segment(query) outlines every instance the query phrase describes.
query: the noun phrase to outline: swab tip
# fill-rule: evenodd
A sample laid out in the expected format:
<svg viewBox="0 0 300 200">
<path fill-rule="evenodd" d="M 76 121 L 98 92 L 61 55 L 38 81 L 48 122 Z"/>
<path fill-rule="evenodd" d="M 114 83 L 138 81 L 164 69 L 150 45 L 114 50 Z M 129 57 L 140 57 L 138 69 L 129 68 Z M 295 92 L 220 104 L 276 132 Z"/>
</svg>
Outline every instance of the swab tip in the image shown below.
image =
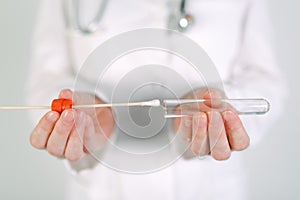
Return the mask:
<svg viewBox="0 0 300 200">
<path fill-rule="evenodd" d="M 158 107 L 162 104 L 161 103 L 160 100 L 156 99 L 154 100 L 152 100 L 153 106 Z"/>
<path fill-rule="evenodd" d="M 160 100 L 156 99 L 149 101 L 143 103 L 144 106 L 148 106 L 157 107 L 161 106 L 161 104 Z"/>
</svg>

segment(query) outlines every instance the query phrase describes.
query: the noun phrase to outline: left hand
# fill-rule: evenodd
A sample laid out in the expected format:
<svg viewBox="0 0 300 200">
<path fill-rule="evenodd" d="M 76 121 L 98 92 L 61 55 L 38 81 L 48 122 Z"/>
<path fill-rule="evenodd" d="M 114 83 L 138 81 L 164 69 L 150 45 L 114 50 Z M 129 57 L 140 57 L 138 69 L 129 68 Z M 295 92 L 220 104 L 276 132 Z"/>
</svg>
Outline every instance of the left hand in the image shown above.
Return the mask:
<svg viewBox="0 0 300 200">
<path fill-rule="evenodd" d="M 216 99 L 225 98 L 224 94 L 218 90 L 200 89 L 191 93 L 190 93 L 183 98 L 188 99 L 205 99 L 209 101 L 203 103 L 184 105 L 177 108 L 182 113 L 189 113 L 189 117 L 178 118 L 174 119 L 176 132 L 182 136 L 184 140 L 189 141 L 191 151 L 197 156 L 211 155 L 215 160 L 225 160 L 229 159 L 231 155 L 231 151 L 240 151 L 245 149 L 249 146 L 250 140 L 248 135 L 238 115 L 230 105 L 226 105 L 224 110 L 224 105 Z"/>
<path fill-rule="evenodd" d="M 32 146 L 38 149 L 45 149 L 52 155 L 59 158 L 64 158 L 70 161 L 78 161 L 88 154 L 95 152 L 104 148 L 106 143 L 113 132 L 115 123 L 113 118 L 113 114 L 111 108 L 101 108 L 97 109 L 66 109 L 60 114 L 55 111 L 50 111 L 43 116 L 32 132 L 30 138 L 30 142 Z M 94 102 L 98 104 L 105 103 L 99 98 L 93 94 L 83 93 L 79 92 L 75 93 L 68 89 L 65 89 L 60 92 L 59 98 L 74 100 L 75 104 L 89 104 L 89 102 Z"/>
</svg>

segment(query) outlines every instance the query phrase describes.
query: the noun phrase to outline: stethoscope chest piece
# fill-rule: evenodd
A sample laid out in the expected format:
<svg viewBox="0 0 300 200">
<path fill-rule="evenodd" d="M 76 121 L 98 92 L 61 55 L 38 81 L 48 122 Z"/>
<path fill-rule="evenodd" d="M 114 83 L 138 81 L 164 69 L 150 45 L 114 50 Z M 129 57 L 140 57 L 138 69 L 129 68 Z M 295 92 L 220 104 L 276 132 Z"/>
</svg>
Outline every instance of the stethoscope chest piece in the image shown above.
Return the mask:
<svg viewBox="0 0 300 200">
<path fill-rule="evenodd" d="M 191 25 L 193 23 L 193 19 L 192 15 L 188 14 L 185 14 L 181 15 L 178 21 L 177 27 L 178 25 L 178 30 L 182 32 L 186 31 Z"/>
<path fill-rule="evenodd" d="M 180 9 L 170 15 L 168 28 L 174 30 L 181 31 L 179 32 L 184 32 L 188 29 L 189 29 L 191 25 L 192 25 L 194 20 L 192 15 L 188 13 L 186 13 L 185 6 L 186 8 L 185 3 L 186 2 L 185 0 L 181 0 Z"/>
<path fill-rule="evenodd" d="M 182 14 L 175 16 L 174 15 L 170 17 L 169 22 L 168 28 L 174 30 L 176 30 L 180 32 L 184 32 L 190 28 L 194 21 L 193 16 L 189 14 L 183 13 Z"/>
</svg>

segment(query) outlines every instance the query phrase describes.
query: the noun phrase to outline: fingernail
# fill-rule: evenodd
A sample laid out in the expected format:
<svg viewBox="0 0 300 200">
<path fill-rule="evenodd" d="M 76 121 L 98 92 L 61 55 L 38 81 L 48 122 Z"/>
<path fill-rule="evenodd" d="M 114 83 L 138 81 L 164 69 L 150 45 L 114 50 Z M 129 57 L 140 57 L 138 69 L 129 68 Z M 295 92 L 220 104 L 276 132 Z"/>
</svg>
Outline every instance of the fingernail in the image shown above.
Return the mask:
<svg viewBox="0 0 300 200">
<path fill-rule="evenodd" d="M 71 111 L 67 110 L 63 112 L 62 116 L 63 122 L 69 124 L 73 123 L 74 119 L 74 113 Z"/>
<path fill-rule="evenodd" d="M 50 112 L 47 116 L 47 120 L 51 122 L 54 122 L 58 119 L 59 115 L 57 112 Z"/>
</svg>

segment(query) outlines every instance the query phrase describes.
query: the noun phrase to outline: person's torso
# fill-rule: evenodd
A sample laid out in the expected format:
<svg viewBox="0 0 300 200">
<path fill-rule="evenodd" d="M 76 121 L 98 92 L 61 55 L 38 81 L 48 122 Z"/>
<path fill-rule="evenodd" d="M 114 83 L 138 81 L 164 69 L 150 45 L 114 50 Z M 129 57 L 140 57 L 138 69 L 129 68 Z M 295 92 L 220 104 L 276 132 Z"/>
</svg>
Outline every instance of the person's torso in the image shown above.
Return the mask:
<svg viewBox="0 0 300 200">
<path fill-rule="evenodd" d="M 235 187 L 241 184 L 241 177 L 231 176 L 239 172 L 239 166 L 235 158 L 232 158 L 230 162 L 217 166 L 211 159 L 203 161 L 197 159 L 190 161 L 180 161 L 160 172 L 147 175 L 133 175 L 121 174 L 108 169 L 100 169 L 101 172 L 90 178 L 92 179 L 91 196 L 97 199 L 101 197 L 109 199 L 142 199 L 227 199 L 226 194 L 229 199 L 237 198 L 241 192 L 229 190 L 240 190 Z M 194 21 L 189 29 L 183 33 L 200 45 L 208 54 L 216 65 L 222 78 L 227 78 L 231 66 L 238 53 L 242 34 L 242 26 L 247 4 L 247 0 L 193 0 L 187 2 L 186 11 L 193 15 Z M 110 0 L 101 21 L 97 32 L 89 35 L 79 34 L 75 31 L 69 30 L 68 34 L 70 54 L 74 70 L 78 72 L 87 58 L 93 50 L 105 41 L 113 36 L 123 32 L 141 28 L 168 28 L 168 23 L 170 12 L 170 2 L 157 0 L 126 0 L 122 1 Z M 85 79 L 97 81 L 98 77 L 91 77 L 94 75 L 90 74 Z M 176 3 L 175 9 L 179 7 L 179 1 L 172 1 Z M 93 6 L 95 11 L 97 6 Z"/>
<path fill-rule="evenodd" d="M 228 72 L 236 57 L 239 51 L 241 39 L 243 32 L 243 22 L 248 0 L 229 0 L 225 1 L 219 0 L 201 0 L 199 1 L 187 1 L 186 6 L 186 12 L 193 16 L 193 24 L 183 33 L 201 46 L 208 54 L 215 64 L 223 80 L 228 76 Z M 99 25 L 99 29 L 96 33 L 85 35 L 71 29 L 68 33 L 70 54 L 71 54 L 71 62 L 76 72 L 81 68 L 84 62 L 93 50 L 108 39 L 118 34 L 135 29 L 146 28 L 168 28 L 168 23 L 170 19 L 170 13 L 179 8 L 180 0 L 171 1 L 165 0 L 161 1 L 157 0 L 129 0 L 123 1 L 113 0 L 109 0 Z M 88 24 L 97 12 L 99 4 L 92 5 L 95 1 L 89 1 L 88 6 L 84 7 L 80 12 L 83 17 L 85 13 L 89 13 L 89 17 L 86 17 L 83 24 Z M 92 6 L 93 10 L 89 11 Z"/>
</svg>

